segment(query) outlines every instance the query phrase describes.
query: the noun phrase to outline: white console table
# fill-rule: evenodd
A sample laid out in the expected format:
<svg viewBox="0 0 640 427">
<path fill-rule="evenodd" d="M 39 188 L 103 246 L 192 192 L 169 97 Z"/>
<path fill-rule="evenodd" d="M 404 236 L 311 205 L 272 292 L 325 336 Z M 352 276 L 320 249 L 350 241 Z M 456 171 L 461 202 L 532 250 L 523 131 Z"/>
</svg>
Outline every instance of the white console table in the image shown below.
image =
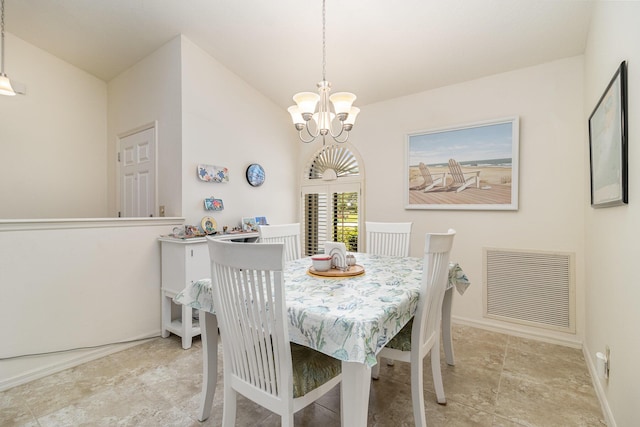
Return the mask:
<svg viewBox="0 0 640 427">
<path fill-rule="evenodd" d="M 192 338 L 201 333 L 199 321 L 193 318 L 192 310 L 189 306 L 173 304 L 173 298 L 186 287 L 198 280 L 210 277 L 210 262 L 206 238 L 202 237 L 184 239 L 164 236 L 159 238 L 161 245 L 161 275 L 162 337 L 166 338 L 172 333 L 182 338 L 182 346 L 185 350 L 191 347 Z M 243 233 L 232 233 L 211 236 L 215 239 L 250 242 L 255 242 L 260 234 L 256 232 L 247 232 Z"/>
</svg>

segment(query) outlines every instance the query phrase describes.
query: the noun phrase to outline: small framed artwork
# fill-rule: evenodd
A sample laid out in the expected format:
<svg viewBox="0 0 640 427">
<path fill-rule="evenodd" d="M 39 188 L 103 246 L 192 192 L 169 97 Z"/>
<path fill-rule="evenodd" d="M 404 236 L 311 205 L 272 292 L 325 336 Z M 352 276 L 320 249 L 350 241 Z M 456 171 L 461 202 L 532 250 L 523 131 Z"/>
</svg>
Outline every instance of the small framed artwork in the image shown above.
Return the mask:
<svg viewBox="0 0 640 427">
<path fill-rule="evenodd" d="M 207 210 L 220 211 L 224 209 L 223 201 L 220 199 L 216 199 L 212 197 L 210 198 L 205 198 L 204 201 L 205 210 Z"/>
<path fill-rule="evenodd" d="M 476 210 L 518 210 L 518 202 L 519 122 L 517 116 L 489 121 L 413 133 L 407 135 L 405 163 L 405 209 Z"/>
<path fill-rule="evenodd" d="M 627 95 L 627 76 L 626 61 L 623 61 L 618 68 L 589 118 L 590 169 L 591 189 L 591 206 L 595 208 L 615 206 L 628 203 L 628 162 Z"/>
<path fill-rule="evenodd" d="M 268 223 L 266 217 L 262 216 L 260 217 L 255 217 L 255 218 L 257 225 L 268 225 Z"/>
<path fill-rule="evenodd" d="M 254 232 L 258 230 L 257 226 L 256 219 L 255 217 L 244 217 L 246 218 L 242 218 L 242 231 L 249 232 Z"/>
</svg>

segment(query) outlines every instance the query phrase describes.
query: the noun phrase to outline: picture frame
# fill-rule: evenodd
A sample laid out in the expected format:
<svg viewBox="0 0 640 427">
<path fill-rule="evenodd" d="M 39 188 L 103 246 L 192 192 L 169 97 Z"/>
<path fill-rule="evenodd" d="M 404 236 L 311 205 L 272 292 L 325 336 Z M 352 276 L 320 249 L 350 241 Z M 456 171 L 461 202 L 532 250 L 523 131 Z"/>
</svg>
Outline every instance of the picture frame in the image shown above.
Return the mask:
<svg viewBox="0 0 640 427">
<path fill-rule="evenodd" d="M 242 218 L 242 231 L 247 232 L 253 232 L 258 231 L 257 225 L 255 217 L 246 217 Z"/>
<path fill-rule="evenodd" d="M 204 200 L 204 204 L 205 210 L 220 211 L 224 209 L 224 205 L 222 199 L 217 199 L 212 196 L 211 198 L 205 198 Z"/>
<path fill-rule="evenodd" d="M 519 117 L 509 117 L 468 124 L 411 133 L 406 136 L 405 165 L 405 209 L 464 210 L 518 210 L 519 146 Z"/>
<path fill-rule="evenodd" d="M 627 97 L 627 70 L 626 61 L 622 61 L 588 119 L 589 131 L 590 166 L 591 200 L 591 206 L 594 208 L 609 207 L 628 204 L 628 138 Z"/>
</svg>

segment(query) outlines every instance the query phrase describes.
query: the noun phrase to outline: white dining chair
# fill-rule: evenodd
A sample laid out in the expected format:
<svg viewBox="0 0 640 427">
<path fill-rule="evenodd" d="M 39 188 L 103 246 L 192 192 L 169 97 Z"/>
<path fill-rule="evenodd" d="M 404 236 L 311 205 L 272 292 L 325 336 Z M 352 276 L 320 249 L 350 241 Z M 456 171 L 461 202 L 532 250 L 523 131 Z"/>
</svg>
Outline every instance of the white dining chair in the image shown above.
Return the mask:
<svg viewBox="0 0 640 427">
<path fill-rule="evenodd" d="M 290 223 L 292 224 L 269 225 L 259 225 L 259 237 L 258 242 L 267 243 L 285 243 L 284 255 L 285 257 L 285 262 L 302 257 L 301 256 L 300 225 L 299 223 Z"/>
<path fill-rule="evenodd" d="M 395 256 L 409 256 L 410 241 L 410 237 L 412 226 L 411 222 L 396 223 L 388 222 L 365 222 L 366 234 L 366 239 L 365 252 L 378 255 Z"/>
<path fill-rule="evenodd" d="M 403 328 L 377 355 L 378 362 L 372 369 L 372 378 L 377 379 L 379 375 L 380 357 L 411 363 L 411 389 L 415 426 L 426 427 L 423 386 L 423 359 L 431 352 L 431 365 L 434 385 L 438 403 L 446 404 L 440 365 L 440 355 L 439 346 L 442 304 L 448 281 L 449 261 L 450 254 L 456 230 L 451 229 L 446 233 L 427 233 L 425 238 L 424 259 L 422 278 L 418 307 L 414 316 Z"/>
<path fill-rule="evenodd" d="M 252 244 L 218 241 L 208 238 L 211 267 L 214 308 L 218 319 L 223 351 L 223 380 L 224 400 L 222 426 L 229 427 L 235 425 L 236 411 L 236 401 L 238 393 L 281 416 L 283 426 L 293 426 L 294 414 L 317 399 L 341 382 L 341 361 L 307 347 L 290 343 L 284 289 L 284 243 L 258 243 Z"/>
</svg>

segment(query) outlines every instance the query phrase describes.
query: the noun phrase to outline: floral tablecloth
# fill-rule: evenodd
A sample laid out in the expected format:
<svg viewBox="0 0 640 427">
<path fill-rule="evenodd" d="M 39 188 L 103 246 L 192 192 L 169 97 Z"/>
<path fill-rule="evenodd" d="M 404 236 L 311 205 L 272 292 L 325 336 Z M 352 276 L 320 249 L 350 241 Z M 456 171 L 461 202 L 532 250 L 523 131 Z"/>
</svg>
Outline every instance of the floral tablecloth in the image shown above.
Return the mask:
<svg viewBox="0 0 640 427">
<path fill-rule="evenodd" d="M 359 276 L 343 278 L 326 278 L 308 275 L 307 271 L 311 264 L 310 257 L 288 262 L 285 268 L 285 291 L 289 324 L 290 341 L 313 348 L 341 360 L 359 362 L 372 366 L 376 364 L 376 354 L 412 317 L 416 309 L 422 275 L 423 258 L 381 256 L 357 253 L 357 264 L 364 266 L 365 274 Z M 210 279 L 202 279 L 194 283 L 175 296 L 174 301 L 210 313 L 215 313 Z M 457 263 L 450 263 L 448 284 L 462 294 L 470 284 L 464 272 Z"/>
</svg>

